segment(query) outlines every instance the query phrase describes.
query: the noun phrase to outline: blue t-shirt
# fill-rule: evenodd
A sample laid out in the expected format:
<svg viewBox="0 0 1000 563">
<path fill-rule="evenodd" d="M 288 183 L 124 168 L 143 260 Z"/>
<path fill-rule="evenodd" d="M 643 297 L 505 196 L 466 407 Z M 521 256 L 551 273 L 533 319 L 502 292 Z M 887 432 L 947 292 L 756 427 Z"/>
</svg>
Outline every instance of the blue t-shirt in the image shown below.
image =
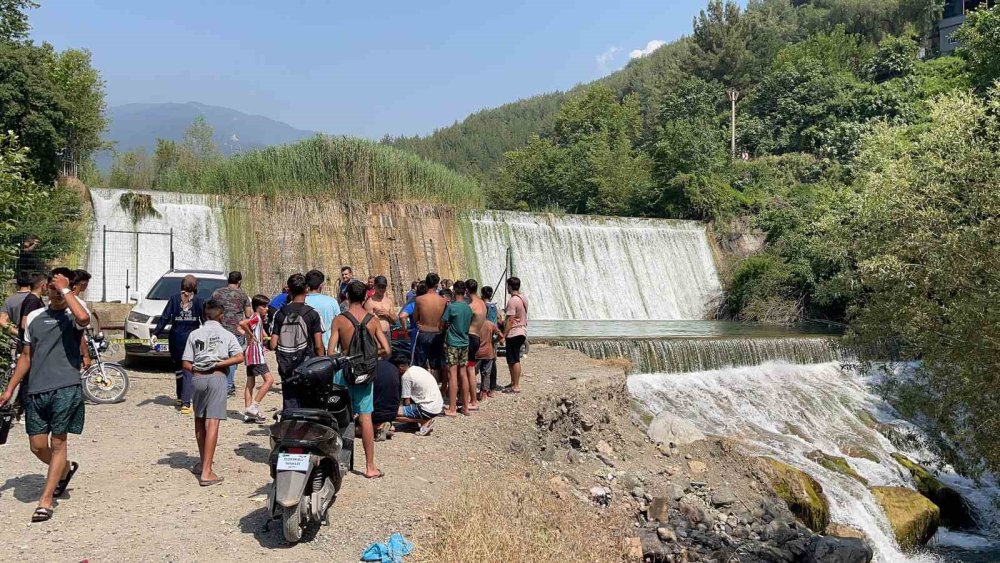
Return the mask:
<svg viewBox="0 0 1000 563">
<path fill-rule="evenodd" d="M 412 319 L 415 308 L 415 300 L 409 302 L 401 309 L 400 314 L 405 313 L 408 315 L 410 327 L 409 329 L 410 333 L 411 346 L 415 342 L 417 331 L 418 331 L 416 323 Z"/>
<path fill-rule="evenodd" d="M 288 301 L 288 293 L 283 292 L 274 296 L 269 302 L 269 306 L 279 311 Z"/>
<path fill-rule="evenodd" d="M 319 293 L 311 293 L 306 296 L 306 304 L 315 309 L 319 313 L 323 332 L 323 340 L 324 346 L 328 344 L 333 320 L 340 312 L 340 307 L 336 299 L 327 295 Z"/>
</svg>

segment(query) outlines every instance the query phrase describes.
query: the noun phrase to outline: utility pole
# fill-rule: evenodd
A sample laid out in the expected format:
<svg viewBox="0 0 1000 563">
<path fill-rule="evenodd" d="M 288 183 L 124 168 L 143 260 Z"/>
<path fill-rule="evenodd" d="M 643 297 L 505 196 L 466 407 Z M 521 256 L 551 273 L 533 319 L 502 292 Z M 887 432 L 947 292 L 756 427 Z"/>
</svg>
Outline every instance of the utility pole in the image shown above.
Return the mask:
<svg viewBox="0 0 1000 563">
<path fill-rule="evenodd" d="M 740 96 L 740 92 L 736 88 L 731 88 L 727 91 L 729 100 L 731 101 L 731 155 L 733 159 L 736 159 L 736 103 Z"/>
</svg>

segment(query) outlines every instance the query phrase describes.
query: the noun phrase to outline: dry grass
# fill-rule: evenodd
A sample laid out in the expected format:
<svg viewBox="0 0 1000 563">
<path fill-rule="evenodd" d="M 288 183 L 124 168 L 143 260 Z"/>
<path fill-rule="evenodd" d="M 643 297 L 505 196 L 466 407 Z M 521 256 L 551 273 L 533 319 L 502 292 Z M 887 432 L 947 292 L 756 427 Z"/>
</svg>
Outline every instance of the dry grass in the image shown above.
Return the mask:
<svg viewBox="0 0 1000 563">
<path fill-rule="evenodd" d="M 432 531 L 427 541 L 421 541 L 414 554 L 419 561 L 440 562 L 475 561 L 479 563 L 495 563 L 588 561 L 605 563 L 625 560 L 628 524 L 621 516 L 599 513 L 576 498 L 565 487 L 557 496 L 548 483 L 516 477 L 499 481 L 489 480 L 488 485 L 481 480 L 465 485 L 455 498 L 446 499 L 432 519 Z"/>
<path fill-rule="evenodd" d="M 623 357 L 613 357 L 599 360 L 597 361 L 601 364 L 611 368 L 620 369 L 627 374 L 632 373 L 634 368 L 634 364 L 631 359 Z"/>
</svg>

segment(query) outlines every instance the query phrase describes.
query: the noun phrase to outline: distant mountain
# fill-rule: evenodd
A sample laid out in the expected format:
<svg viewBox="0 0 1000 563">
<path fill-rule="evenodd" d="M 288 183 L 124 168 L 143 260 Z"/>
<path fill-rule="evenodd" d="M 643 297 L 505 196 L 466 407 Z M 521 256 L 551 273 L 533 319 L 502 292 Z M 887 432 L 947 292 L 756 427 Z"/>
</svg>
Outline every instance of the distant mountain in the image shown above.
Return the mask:
<svg viewBox="0 0 1000 563">
<path fill-rule="evenodd" d="M 246 114 L 232 109 L 193 102 L 183 103 L 135 103 L 112 107 L 108 109 L 109 129 L 104 137 L 115 144 L 115 150 L 121 152 L 142 148 L 150 152 L 155 148 L 157 138 L 179 141 L 183 139 L 185 130 L 199 115 L 203 115 L 208 123 L 213 127 L 215 141 L 225 155 L 276 145 L 287 144 L 314 136 L 317 132 L 298 129 L 285 123 L 261 116 Z M 105 171 L 110 169 L 111 153 L 102 153 L 97 156 L 98 167 Z"/>
</svg>

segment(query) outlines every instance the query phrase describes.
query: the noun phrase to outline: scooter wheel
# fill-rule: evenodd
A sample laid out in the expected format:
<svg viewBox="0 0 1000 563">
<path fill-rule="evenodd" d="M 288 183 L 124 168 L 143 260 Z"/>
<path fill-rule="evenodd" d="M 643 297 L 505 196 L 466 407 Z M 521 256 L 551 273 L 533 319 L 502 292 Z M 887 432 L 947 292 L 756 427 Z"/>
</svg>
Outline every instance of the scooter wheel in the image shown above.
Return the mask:
<svg viewBox="0 0 1000 563">
<path fill-rule="evenodd" d="M 303 529 L 301 523 L 301 513 L 298 505 L 291 507 L 283 507 L 282 518 L 283 532 L 285 540 L 290 543 L 296 543 L 301 540 L 303 533 Z"/>
</svg>

